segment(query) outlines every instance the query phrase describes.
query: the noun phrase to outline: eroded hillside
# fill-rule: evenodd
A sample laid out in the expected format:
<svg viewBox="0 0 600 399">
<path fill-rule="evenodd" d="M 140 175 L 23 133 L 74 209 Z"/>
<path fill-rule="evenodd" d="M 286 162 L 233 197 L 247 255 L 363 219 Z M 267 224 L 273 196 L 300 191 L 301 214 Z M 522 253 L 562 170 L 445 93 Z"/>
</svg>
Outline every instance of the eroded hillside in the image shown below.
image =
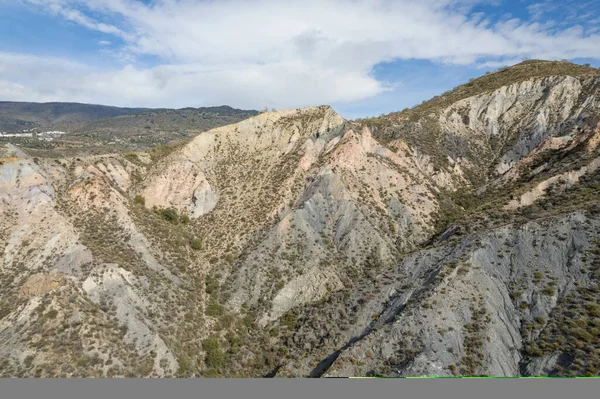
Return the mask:
<svg viewBox="0 0 600 399">
<path fill-rule="evenodd" d="M 0 372 L 5 376 L 308 376 L 411 375 L 597 375 L 600 319 L 598 308 L 600 261 L 598 257 L 599 197 L 600 78 L 598 70 L 571 64 L 531 61 L 483 77 L 416 108 L 372 120 L 346 121 L 327 106 L 266 113 L 200 134 L 189 141 L 134 153 L 62 158 L 36 158 L 9 144 L 3 147 L 0 162 L 0 238 L 3 253 L 0 263 Z"/>
</svg>

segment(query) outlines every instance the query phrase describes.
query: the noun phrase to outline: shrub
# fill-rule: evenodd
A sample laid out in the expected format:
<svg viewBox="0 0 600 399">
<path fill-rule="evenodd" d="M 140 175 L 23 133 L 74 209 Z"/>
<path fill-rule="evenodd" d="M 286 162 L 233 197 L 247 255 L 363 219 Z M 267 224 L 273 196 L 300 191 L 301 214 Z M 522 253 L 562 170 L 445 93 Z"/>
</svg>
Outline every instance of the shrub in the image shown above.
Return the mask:
<svg viewBox="0 0 600 399">
<path fill-rule="evenodd" d="M 230 328 L 233 325 L 234 321 L 233 315 L 225 314 L 219 317 L 218 323 L 216 327 L 218 330 L 222 330 Z"/>
<path fill-rule="evenodd" d="M 280 347 L 277 352 L 280 357 L 283 357 L 287 355 L 288 353 L 288 349 L 284 347 Z"/>
<path fill-rule="evenodd" d="M 186 355 L 184 354 L 179 357 L 178 362 L 178 375 L 184 377 L 182 376 L 187 376 L 191 373 L 193 366 L 192 361 L 193 360 Z"/>
<path fill-rule="evenodd" d="M 36 356 L 30 355 L 24 359 L 24 363 L 26 367 L 31 367 L 32 364 L 35 357 Z"/>
<path fill-rule="evenodd" d="M 585 307 L 587 311 L 591 316 L 596 317 L 600 317 L 600 305 L 590 302 L 585 305 Z"/>
<path fill-rule="evenodd" d="M 216 302 L 212 302 L 206 307 L 205 312 L 206 315 L 215 317 L 220 316 L 224 314 L 224 307 Z"/>
<path fill-rule="evenodd" d="M 221 350 L 218 338 L 214 337 L 206 339 L 202 341 L 203 348 L 205 352 L 205 362 L 208 367 L 218 369 L 223 367 L 226 363 L 226 357 L 225 353 Z"/>
<path fill-rule="evenodd" d="M 254 327 L 254 323 L 255 317 L 253 316 L 254 315 L 249 313 L 245 315 L 242 321 L 245 326 L 249 329 L 253 328 Z"/>
<path fill-rule="evenodd" d="M 521 297 L 523 293 L 523 291 L 522 290 L 518 290 L 510 293 L 510 296 L 512 300 L 517 299 Z"/>
<path fill-rule="evenodd" d="M 186 225 L 189 224 L 190 220 L 189 216 L 185 214 L 182 214 L 180 217 L 180 221 L 181 223 Z"/>
<path fill-rule="evenodd" d="M 280 320 L 281 324 L 282 324 L 286 326 L 291 330 L 295 329 L 295 328 L 297 324 L 296 315 L 292 311 L 288 311 L 288 312 L 281 316 Z"/>
<path fill-rule="evenodd" d="M 51 319 L 55 319 L 58 314 L 58 311 L 54 309 L 51 309 L 46 315 L 47 318 Z"/>
<path fill-rule="evenodd" d="M 543 355 L 543 352 L 537 345 L 533 344 L 527 347 L 527 354 L 532 357 L 539 357 Z"/>
<path fill-rule="evenodd" d="M 202 375 L 206 378 L 217 378 L 222 376 L 220 372 L 217 370 L 213 368 L 210 368 L 202 372 Z"/>
<path fill-rule="evenodd" d="M 190 245 L 193 250 L 200 250 L 203 248 L 203 244 L 202 240 L 198 238 L 195 238 L 191 240 Z"/>
<path fill-rule="evenodd" d="M 125 154 L 125 158 L 133 162 L 138 162 L 139 160 L 139 159 L 138 155 L 134 152 L 129 152 Z"/>
<path fill-rule="evenodd" d="M 537 280 L 541 280 L 543 279 L 543 275 L 540 271 L 534 273 L 534 278 Z"/>
<path fill-rule="evenodd" d="M 177 223 L 179 218 L 178 217 L 177 211 L 173 208 L 167 208 L 161 210 L 161 214 L 164 219 L 174 224 L 176 224 Z"/>
<path fill-rule="evenodd" d="M 220 285 L 217 279 L 211 277 L 207 277 L 205 282 L 206 292 L 207 294 L 212 296 L 217 294 L 219 290 Z"/>
<path fill-rule="evenodd" d="M 134 202 L 143 206 L 145 205 L 145 199 L 144 197 L 140 195 L 136 195 L 134 198 Z"/>
</svg>

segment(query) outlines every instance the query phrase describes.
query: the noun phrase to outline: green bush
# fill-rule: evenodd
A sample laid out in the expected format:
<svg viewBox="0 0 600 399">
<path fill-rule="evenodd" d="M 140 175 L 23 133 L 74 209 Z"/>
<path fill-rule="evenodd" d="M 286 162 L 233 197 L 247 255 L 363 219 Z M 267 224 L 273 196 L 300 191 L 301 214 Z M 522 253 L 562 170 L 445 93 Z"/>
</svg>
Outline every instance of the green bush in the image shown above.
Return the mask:
<svg viewBox="0 0 600 399">
<path fill-rule="evenodd" d="M 145 199 L 144 197 L 140 195 L 136 195 L 134 198 L 134 202 L 143 206 L 145 205 Z"/>
<path fill-rule="evenodd" d="M 131 161 L 132 162 L 139 162 L 139 158 L 137 154 L 134 152 L 129 152 L 125 154 L 125 158 Z"/>
<path fill-rule="evenodd" d="M 189 216 L 185 214 L 182 214 L 180 217 L 180 221 L 181 223 L 186 225 L 189 224 L 190 220 Z"/>
<path fill-rule="evenodd" d="M 24 359 L 24 363 L 26 367 L 31 367 L 32 364 L 35 357 L 36 356 L 30 355 Z"/>
<path fill-rule="evenodd" d="M 164 219 L 174 224 L 178 223 L 179 218 L 177 212 L 174 208 L 167 208 L 161 210 L 161 214 Z"/>
<path fill-rule="evenodd" d="M 527 354 L 528 355 L 532 357 L 539 357 L 543 355 L 543 351 L 536 345 L 534 344 L 529 345 L 526 350 Z"/>
<path fill-rule="evenodd" d="M 224 313 L 224 307 L 216 302 L 212 302 L 206 307 L 205 312 L 205 314 L 209 316 L 217 317 L 223 315 Z"/>
<path fill-rule="evenodd" d="M 190 245 L 192 249 L 196 250 L 200 250 L 203 248 L 203 244 L 202 240 L 198 238 L 195 238 L 191 240 Z"/>
<path fill-rule="evenodd" d="M 251 329 L 254 327 L 254 323 L 255 319 L 254 315 L 250 313 L 247 313 L 242 320 L 243 324 L 249 329 Z"/>
<path fill-rule="evenodd" d="M 206 378 L 215 378 L 222 377 L 222 374 L 217 370 L 213 368 L 210 368 L 202 372 L 202 375 Z"/>
<path fill-rule="evenodd" d="M 216 327 L 218 331 L 219 330 L 223 330 L 228 329 L 232 326 L 234 322 L 234 318 L 233 316 L 228 314 L 223 314 L 225 315 L 220 316 Z"/>
<path fill-rule="evenodd" d="M 296 314 L 291 311 L 288 312 L 281 316 L 280 320 L 281 324 L 282 324 L 293 330 L 296 326 L 297 325 Z"/>
<path fill-rule="evenodd" d="M 45 316 L 50 319 L 55 319 L 58 314 L 58 311 L 54 309 L 53 309 L 49 311 Z"/>
<path fill-rule="evenodd" d="M 534 273 L 534 278 L 537 280 L 541 280 L 543 279 L 543 275 L 540 271 Z"/>
<path fill-rule="evenodd" d="M 179 376 L 184 377 L 189 376 L 192 371 L 193 367 L 193 363 L 191 358 L 188 356 L 184 354 L 183 354 L 179 357 L 178 362 L 178 374 Z"/>
<path fill-rule="evenodd" d="M 226 363 L 226 357 L 225 353 L 221 350 L 219 342 L 217 337 L 212 337 L 206 339 L 202 341 L 203 348 L 205 352 L 205 362 L 208 367 L 218 369 L 224 367 Z"/>
<path fill-rule="evenodd" d="M 207 277 L 205 281 L 205 289 L 207 294 L 212 296 L 217 294 L 219 290 L 220 286 L 219 282 L 216 278 L 208 277 Z"/>
<path fill-rule="evenodd" d="M 590 302 L 585 305 L 585 307 L 587 311 L 591 316 L 596 317 L 600 317 L 600 305 Z"/>
<path fill-rule="evenodd" d="M 523 292 L 522 290 L 517 290 L 510 293 L 511 300 L 512 299 L 514 300 L 520 298 L 522 296 Z"/>
</svg>

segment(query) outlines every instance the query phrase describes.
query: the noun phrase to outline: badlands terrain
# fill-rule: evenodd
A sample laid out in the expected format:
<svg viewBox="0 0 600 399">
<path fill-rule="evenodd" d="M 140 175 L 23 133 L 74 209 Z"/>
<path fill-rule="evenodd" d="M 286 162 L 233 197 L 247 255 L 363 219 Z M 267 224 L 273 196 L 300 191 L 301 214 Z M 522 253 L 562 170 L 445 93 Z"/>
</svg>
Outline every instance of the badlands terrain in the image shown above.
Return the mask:
<svg viewBox="0 0 600 399">
<path fill-rule="evenodd" d="M 114 145 L 92 154 L 81 141 L 55 149 L 32 148 L 19 141 L 4 140 L 0 152 L 0 371 L 2 377 L 263 377 L 600 375 L 600 70 L 588 66 L 532 60 L 485 75 L 410 109 L 376 118 L 346 121 L 328 106 L 259 113 L 237 110 L 208 131 L 198 125 L 200 118 L 180 112 L 178 122 L 160 132 L 157 146 Z M 133 110 L 134 114 L 101 116 L 108 119 L 69 121 L 78 125 L 76 132 L 93 140 L 107 130 L 118 139 L 146 129 L 149 110 Z M 48 130 L 59 130 L 59 122 L 43 121 Z"/>
</svg>

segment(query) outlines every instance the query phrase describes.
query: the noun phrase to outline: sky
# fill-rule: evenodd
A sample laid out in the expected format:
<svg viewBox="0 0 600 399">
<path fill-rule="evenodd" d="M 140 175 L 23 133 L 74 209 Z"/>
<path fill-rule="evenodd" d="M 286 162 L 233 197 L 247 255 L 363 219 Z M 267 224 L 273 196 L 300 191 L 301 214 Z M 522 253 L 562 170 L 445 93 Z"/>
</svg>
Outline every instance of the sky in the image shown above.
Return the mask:
<svg viewBox="0 0 600 399">
<path fill-rule="evenodd" d="M 600 67 L 600 0 L 222 0 L 0 0 L 0 101 L 68 101 L 122 106 L 175 108 L 226 105 L 246 109 L 282 109 L 329 104 L 344 117 L 351 119 L 378 115 L 410 107 L 485 73 L 529 59 L 568 60 Z"/>
</svg>

